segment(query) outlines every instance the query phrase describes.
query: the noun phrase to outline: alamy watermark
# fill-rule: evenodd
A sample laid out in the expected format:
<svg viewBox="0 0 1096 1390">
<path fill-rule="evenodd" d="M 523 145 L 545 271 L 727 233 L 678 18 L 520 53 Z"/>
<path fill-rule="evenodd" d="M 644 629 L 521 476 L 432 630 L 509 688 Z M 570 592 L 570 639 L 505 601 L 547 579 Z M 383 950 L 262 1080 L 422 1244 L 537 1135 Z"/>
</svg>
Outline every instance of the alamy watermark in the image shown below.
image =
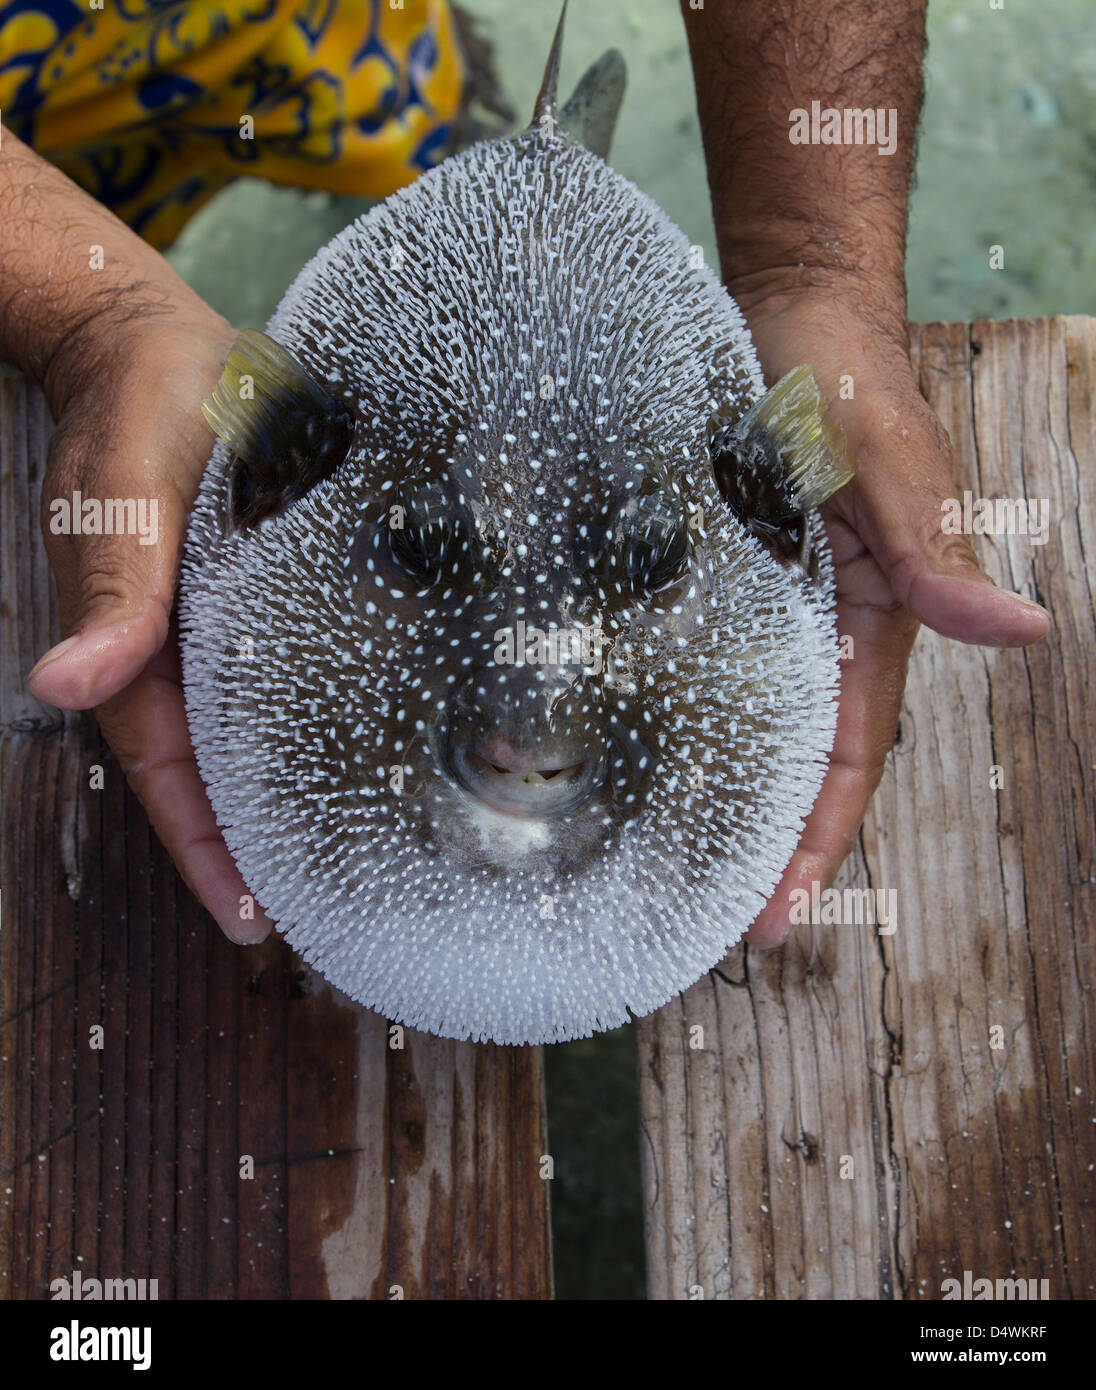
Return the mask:
<svg viewBox="0 0 1096 1390">
<path fill-rule="evenodd" d="M 878 155 L 893 155 L 897 148 L 898 111 L 894 108 L 824 108 L 818 100 L 811 102 L 810 109 L 796 108 L 789 112 L 789 140 L 792 144 L 831 145 L 876 145 Z"/>
<path fill-rule="evenodd" d="M 132 1362 L 132 1370 L 143 1371 L 150 1368 L 152 1356 L 151 1343 L 151 1327 L 116 1327 L 93 1325 L 83 1326 L 75 1318 L 66 1326 L 58 1326 L 51 1329 L 50 1358 L 55 1361 L 107 1361 Z"/>
<path fill-rule="evenodd" d="M 843 890 L 835 888 L 822 889 L 819 881 L 812 881 L 810 891 L 802 888 L 792 890 L 789 896 L 790 904 L 789 920 L 794 925 L 877 925 L 879 936 L 891 936 L 897 931 L 897 889 L 848 888 Z"/>
<path fill-rule="evenodd" d="M 51 1301 L 144 1300 L 158 1300 L 158 1280 L 124 1278 L 102 1279 L 84 1276 L 81 1270 L 72 1271 L 71 1279 L 62 1275 L 52 1280 L 49 1285 Z"/>
<path fill-rule="evenodd" d="M 140 545 L 154 545 L 158 538 L 158 498 L 106 498 L 84 497 L 80 491 L 74 491 L 70 498 L 59 497 L 51 501 L 49 529 L 52 534 L 77 535 L 136 535 Z"/>
<path fill-rule="evenodd" d="M 1028 535 L 1035 546 L 1045 544 L 1048 538 L 1050 499 L 1004 498 L 977 498 L 967 489 L 960 498 L 948 498 L 941 502 L 941 531 L 945 534 L 1016 535 Z"/>
<path fill-rule="evenodd" d="M 943 1301 L 958 1300 L 1046 1301 L 1050 1299 L 1049 1280 L 1034 1278 L 974 1278 L 970 1269 L 963 1271 L 962 1281 L 956 1277 L 950 1277 L 943 1280 L 941 1286 L 941 1297 Z"/>
<path fill-rule="evenodd" d="M 552 628 L 544 631 L 519 619 L 514 626 L 494 631 L 493 638 L 497 645 L 494 654 L 496 664 L 520 666 L 529 665 L 558 665 L 579 664 L 597 675 L 603 670 L 605 636 L 602 628 L 595 624 L 566 628 Z"/>
</svg>

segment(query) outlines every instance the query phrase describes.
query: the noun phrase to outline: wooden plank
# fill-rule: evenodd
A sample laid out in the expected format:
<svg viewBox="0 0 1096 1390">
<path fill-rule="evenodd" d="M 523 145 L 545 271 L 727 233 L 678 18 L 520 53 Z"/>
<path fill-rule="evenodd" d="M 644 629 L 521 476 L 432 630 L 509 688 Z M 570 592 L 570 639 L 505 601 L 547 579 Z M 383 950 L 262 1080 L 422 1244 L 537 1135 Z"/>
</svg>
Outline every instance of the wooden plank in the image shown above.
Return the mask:
<svg viewBox="0 0 1096 1390">
<path fill-rule="evenodd" d="M 1096 694 L 1096 320 L 1076 318 L 911 327 L 911 345 L 923 390 L 948 429 L 973 496 L 1048 498 L 1052 525 L 1045 546 L 1018 534 L 975 542 L 992 577 L 1049 607 L 1056 620 L 1046 643 L 1011 652 L 971 648 L 922 632 L 912 660 L 899 736 L 864 827 L 837 886 L 897 889 L 898 930 L 888 937 L 867 926 L 802 927 L 777 954 L 738 948 L 706 979 L 638 1027 L 649 1294 L 654 1298 L 940 1298 L 948 1277 L 1047 1279 L 1052 1298 L 1091 1298 L 1096 1288 L 1096 1214 L 1094 1210 L 1096 1021 L 1089 982 L 1096 934 L 1096 752 L 1091 733 Z M 704 1026 L 705 1050 L 689 1049 L 689 1028 Z"/>
<path fill-rule="evenodd" d="M 0 377 L 0 790 L 3 796 L 0 852 L 0 1297 L 43 1298 L 57 1277 L 156 1278 L 160 1298 L 396 1297 L 543 1298 L 551 1295 L 547 1192 L 538 1163 L 546 1147 L 541 1051 L 450 1043 L 409 1032 L 394 1049 L 385 1021 L 351 1004 L 309 971 L 276 939 L 246 950 L 231 946 L 188 895 L 90 719 L 43 708 L 24 690 L 24 675 L 56 634 L 55 600 L 38 529 L 37 505 L 50 426 L 40 395 L 17 377 Z M 96 762 L 106 770 L 104 790 L 91 791 L 89 772 Z M 103 1050 L 89 1046 L 94 1026 L 106 1029 Z"/>
</svg>

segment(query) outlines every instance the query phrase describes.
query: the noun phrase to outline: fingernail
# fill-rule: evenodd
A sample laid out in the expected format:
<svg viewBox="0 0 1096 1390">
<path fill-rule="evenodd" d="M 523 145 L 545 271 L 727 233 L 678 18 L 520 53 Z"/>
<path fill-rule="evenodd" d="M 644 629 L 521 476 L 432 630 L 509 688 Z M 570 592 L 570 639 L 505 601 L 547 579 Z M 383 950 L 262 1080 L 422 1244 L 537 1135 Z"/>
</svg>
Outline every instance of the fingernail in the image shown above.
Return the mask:
<svg viewBox="0 0 1096 1390">
<path fill-rule="evenodd" d="M 1018 602 L 1027 608 L 1035 611 L 1048 618 L 1052 616 L 1044 606 L 1017 593 L 1010 595 Z"/>
<path fill-rule="evenodd" d="M 56 660 L 80 641 L 80 634 L 76 634 L 65 639 L 47 651 L 29 672 L 27 678 L 28 682 L 35 676 Z"/>
<path fill-rule="evenodd" d="M 235 944 L 241 946 L 250 946 L 260 944 L 269 936 L 271 928 L 268 925 L 261 935 L 244 936 L 238 935 L 234 932 L 224 928 L 225 935 Z"/>
</svg>

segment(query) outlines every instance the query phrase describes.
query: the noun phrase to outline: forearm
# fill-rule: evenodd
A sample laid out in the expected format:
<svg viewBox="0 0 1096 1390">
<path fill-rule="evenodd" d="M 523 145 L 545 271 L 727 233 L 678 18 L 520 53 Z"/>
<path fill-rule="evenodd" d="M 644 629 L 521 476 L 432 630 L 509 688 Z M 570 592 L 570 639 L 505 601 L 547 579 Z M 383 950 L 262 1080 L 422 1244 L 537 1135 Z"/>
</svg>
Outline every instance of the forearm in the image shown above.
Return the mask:
<svg viewBox="0 0 1096 1390">
<path fill-rule="evenodd" d="M 0 145 L 0 206 L 4 211 L 0 253 L 0 358 L 12 362 L 42 384 L 55 417 L 60 415 L 73 384 L 90 370 L 105 367 L 104 353 L 115 336 L 140 317 L 178 313 L 208 316 L 211 312 L 155 251 L 121 221 L 4 128 Z"/>
<path fill-rule="evenodd" d="M 861 283 L 880 313 L 891 315 L 904 334 L 904 259 L 908 195 L 921 102 L 926 0 L 713 0 L 701 11 L 681 0 L 694 69 L 719 250 L 725 279 L 746 310 L 776 290 Z M 883 111 L 895 125 L 894 153 L 881 153 L 882 143 L 793 143 L 793 111 L 811 112 L 812 102 L 839 111 Z"/>
</svg>

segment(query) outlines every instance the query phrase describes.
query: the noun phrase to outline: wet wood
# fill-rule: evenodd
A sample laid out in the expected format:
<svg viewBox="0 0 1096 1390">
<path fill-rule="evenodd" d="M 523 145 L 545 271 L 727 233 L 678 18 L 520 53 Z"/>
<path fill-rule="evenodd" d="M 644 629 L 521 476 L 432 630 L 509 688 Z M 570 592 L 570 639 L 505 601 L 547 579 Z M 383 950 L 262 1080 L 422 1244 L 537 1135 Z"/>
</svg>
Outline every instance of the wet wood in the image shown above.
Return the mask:
<svg viewBox="0 0 1096 1390">
<path fill-rule="evenodd" d="M 858 925 L 803 927 L 779 954 L 736 949 L 721 968 L 638 1028 L 649 1290 L 651 1297 L 938 1299 L 946 1278 L 1046 1280 L 1050 1298 L 1087 1299 L 1096 1292 L 1096 1022 L 1090 978 L 1096 934 L 1096 621 L 1096 320 L 1076 318 L 914 327 L 910 336 L 923 390 L 950 432 L 962 466 L 960 484 L 978 497 L 1048 499 L 1051 524 L 1046 545 L 1022 535 L 988 537 L 975 543 L 995 580 L 1047 605 L 1056 619 L 1048 641 L 1025 650 L 978 650 L 922 632 L 914 654 L 898 740 L 857 845 L 837 886 L 896 889 L 899 919 L 893 936 Z M 704 1029 L 702 1050 L 688 1046 L 696 1024 Z"/>
<path fill-rule="evenodd" d="M 414 1032 L 392 1036 L 385 1021 L 351 1004 L 303 966 L 278 939 L 246 950 L 229 945 L 183 886 L 90 719 L 45 709 L 26 693 L 23 676 L 57 635 L 54 597 L 38 529 L 38 497 L 50 425 L 39 394 L 17 378 L 0 378 L 0 790 L 4 799 L 0 839 L 0 1297 L 45 1298 L 59 1277 L 157 1279 L 160 1298 L 543 1298 L 551 1295 L 546 1185 L 539 1172 L 546 1146 L 541 1052 L 443 1042 Z M 104 767 L 104 790 L 89 789 L 92 765 Z M 102 1049 L 90 1045 L 97 1027 L 104 1029 Z"/>
</svg>

